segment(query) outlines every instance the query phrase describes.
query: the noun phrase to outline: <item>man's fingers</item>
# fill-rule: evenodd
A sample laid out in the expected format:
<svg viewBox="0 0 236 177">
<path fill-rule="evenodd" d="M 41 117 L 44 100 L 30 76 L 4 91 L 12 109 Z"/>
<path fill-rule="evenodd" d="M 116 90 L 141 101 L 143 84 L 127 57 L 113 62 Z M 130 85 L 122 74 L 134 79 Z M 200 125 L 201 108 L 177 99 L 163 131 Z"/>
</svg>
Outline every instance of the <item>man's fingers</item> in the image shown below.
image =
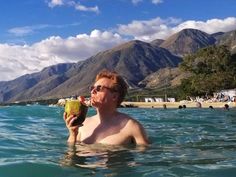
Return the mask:
<svg viewBox="0 0 236 177">
<path fill-rule="evenodd" d="M 77 126 L 73 126 L 73 122 L 77 119 L 77 116 L 73 115 L 71 115 L 67 117 L 67 113 L 66 115 L 65 111 L 63 117 L 67 127 L 69 128 L 70 127 L 75 127 Z"/>
<path fill-rule="evenodd" d="M 74 117 L 76 116 L 71 115 L 67 117 L 65 116 L 64 115 L 64 119 L 67 125 L 69 125 L 72 119 L 77 117 Z"/>
<path fill-rule="evenodd" d="M 65 122 L 67 118 L 67 113 L 65 112 L 64 111 L 63 118 Z"/>
<path fill-rule="evenodd" d="M 71 117 L 73 118 L 69 120 L 68 125 L 71 127 L 73 123 L 77 118 L 78 117 Z"/>
</svg>

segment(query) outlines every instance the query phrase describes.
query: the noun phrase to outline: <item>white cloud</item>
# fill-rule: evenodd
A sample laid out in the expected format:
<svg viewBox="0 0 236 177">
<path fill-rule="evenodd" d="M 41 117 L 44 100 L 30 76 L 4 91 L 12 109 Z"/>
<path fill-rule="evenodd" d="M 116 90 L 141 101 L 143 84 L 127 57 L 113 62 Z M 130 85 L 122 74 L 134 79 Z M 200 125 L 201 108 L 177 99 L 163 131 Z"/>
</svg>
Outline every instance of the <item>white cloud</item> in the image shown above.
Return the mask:
<svg viewBox="0 0 236 177">
<path fill-rule="evenodd" d="M 101 51 L 112 47 L 125 41 L 125 40 L 121 38 L 118 34 L 114 34 L 110 32 L 104 31 L 106 32 L 102 32 L 98 30 L 94 30 L 89 34 L 91 35 L 85 34 L 80 34 L 74 37 L 70 37 L 66 39 L 62 39 L 61 37 L 55 36 L 49 38 L 33 45 L 33 47 L 40 51 L 44 56 L 49 55 L 58 56 L 65 61 L 74 62 L 76 61 L 85 59 Z"/>
<path fill-rule="evenodd" d="M 64 0 L 50 0 L 52 1 L 48 2 L 48 6 L 52 8 L 56 6 L 60 6 L 64 4 L 63 1 Z"/>
<path fill-rule="evenodd" d="M 64 5 L 73 7 L 77 10 L 79 11 L 90 12 L 94 12 L 98 14 L 100 12 L 98 6 L 91 7 L 87 7 L 87 6 L 81 4 L 81 3 L 70 0 L 65 1 L 67 0 L 62 1 L 64 0 L 50 0 L 52 1 L 48 2 L 48 6 L 52 8 L 57 6 L 61 6 Z"/>
<path fill-rule="evenodd" d="M 150 0 L 151 2 L 152 3 L 157 5 L 158 4 L 163 3 L 163 0 Z M 131 0 L 131 1 L 134 5 L 138 5 L 136 4 L 143 2 L 143 0 Z"/>
<path fill-rule="evenodd" d="M 223 19 L 212 19 L 205 21 L 196 21 L 192 20 L 184 21 L 184 22 L 179 19 L 174 18 L 162 19 L 158 17 L 157 18 L 149 20 L 143 21 L 133 21 L 129 24 L 125 25 L 118 25 L 118 29 L 117 30 L 120 34 L 124 35 L 128 35 L 131 36 L 136 39 L 146 41 L 151 41 L 155 39 L 165 39 L 171 35 L 183 29 L 188 28 L 192 28 L 201 30 L 210 34 L 217 32 L 225 32 L 229 31 L 234 30 L 236 29 L 236 17 L 230 17 Z"/>
<path fill-rule="evenodd" d="M 7 80 L 15 78 L 24 74 L 26 74 L 38 71 L 46 66 L 53 65 L 51 64 L 60 63 L 64 61 L 58 57 L 48 54 L 49 58 L 43 57 L 43 55 L 40 50 L 31 46 L 26 46 L 28 45 L 22 46 L 16 45 L 12 46 L 7 44 L 0 44 L 0 59 L 1 71 L 0 80 Z"/>
<path fill-rule="evenodd" d="M 81 11 L 85 11 L 99 13 L 99 9 L 98 6 L 92 7 L 87 7 L 83 5 L 79 4 L 76 4 L 75 7 L 75 9 Z"/>
<path fill-rule="evenodd" d="M 72 24 L 56 25 L 42 24 L 29 26 L 15 27 L 8 30 L 8 34 L 9 33 L 15 36 L 20 37 L 30 35 L 34 33 L 35 31 L 42 30 L 48 28 L 65 28 L 73 26 L 77 26 L 81 24 L 78 23 L 72 23 Z"/>
<path fill-rule="evenodd" d="M 32 45 L 23 45 L 25 46 L 18 45 L 0 44 L 0 69 L 1 73 L 0 77 L 0 81 L 13 79 L 22 75 L 42 70 L 45 67 L 56 64 L 60 63 L 71 62 L 77 62 L 81 60 L 85 59 L 99 52 L 117 45 L 126 41 L 120 36 L 120 35 L 106 31 L 93 30 L 90 34 L 80 34 L 73 37 L 69 37 L 65 39 L 57 36 L 53 36 Z"/>
<path fill-rule="evenodd" d="M 143 1 L 144 0 L 132 0 L 133 5 L 134 4 L 137 4 Z"/>
<path fill-rule="evenodd" d="M 186 21 L 180 24 L 174 28 L 173 27 L 174 32 L 177 32 L 183 29 L 187 28 L 191 28 L 198 29 L 210 34 L 218 32 L 225 32 L 229 31 L 234 30 L 236 29 L 236 17 L 227 17 L 229 18 L 221 19 L 212 19 L 205 21 L 194 21 L 192 20 Z"/>
<path fill-rule="evenodd" d="M 147 41 L 150 41 L 154 39 L 160 38 L 164 38 L 168 36 L 169 36 L 170 33 L 172 33 L 172 29 L 171 27 L 180 23 L 181 21 L 180 19 L 170 18 L 166 19 L 162 19 L 158 17 L 153 19 L 144 21 L 132 21 L 130 24 L 126 25 L 118 25 L 118 31 L 120 34 L 133 36 L 136 39 Z"/>
<path fill-rule="evenodd" d="M 153 5 L 154 4 L 158 4 L 163 3 L 163 0 L 152 0 Z"/>
<path fill-rule="evenodd" d="M 17 27 L 15 28 L 9 29 L 8 32 L 16 36 L 23 36 L 28 35 L 33 33 L 33 30 L 29 27 Z"/>
<path fill-rule="evenodd" d="M 26 36 L 33 33 L 36 30 L 38 30 L 50 27 L 50 25 L 46 25 L 42 24 L 41 25 L 29 26 L 18 27 L 12 28 L 8 30 L 8 33 L 12 34 L 16 36 Z"/>
</svg>

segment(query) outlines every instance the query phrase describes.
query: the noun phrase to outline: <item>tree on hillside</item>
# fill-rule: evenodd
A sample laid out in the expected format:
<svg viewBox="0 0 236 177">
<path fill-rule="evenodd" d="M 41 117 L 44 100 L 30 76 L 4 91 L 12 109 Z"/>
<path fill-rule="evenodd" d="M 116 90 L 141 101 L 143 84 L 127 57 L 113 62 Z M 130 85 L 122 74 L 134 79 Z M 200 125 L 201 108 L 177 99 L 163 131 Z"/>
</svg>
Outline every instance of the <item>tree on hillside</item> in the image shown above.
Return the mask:
<svg viewBox="0 0 236 177">
<path fill-rule="evenodd" d="M 186 94 L 191 95 L 200 95 L 211 94 L 217 90 L 235 88 L 236 86 L 236 55 L 231 56 L 230 52 L 226 46 L 212 46 L 205 48 L 201 49 L 194 54 L 186 56 L 183 61 L 180 65 L 180 69 L 192 73 L 191 77 L 183 79 L 180 86 Z"/>
</svg>

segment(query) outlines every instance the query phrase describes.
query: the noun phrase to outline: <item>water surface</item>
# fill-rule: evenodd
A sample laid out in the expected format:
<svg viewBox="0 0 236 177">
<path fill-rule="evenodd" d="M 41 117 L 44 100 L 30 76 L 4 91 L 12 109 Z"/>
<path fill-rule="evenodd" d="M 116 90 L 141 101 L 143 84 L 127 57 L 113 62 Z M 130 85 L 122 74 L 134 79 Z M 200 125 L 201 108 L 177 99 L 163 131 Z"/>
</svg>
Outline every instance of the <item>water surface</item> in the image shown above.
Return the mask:
<svg viewBox="0 0 236 177">
<path fill-rule="evenodd" d="M 143 124 L 152 143 L 148 148 L 136 147 L 132 146 L 126 147 L 120 146 L 86 145 L 80 144 L 71 147 L 66 143 L 67 135 L 67 131 L 62 118 L 63 108 L 59 107 L 52 107 L 36 105 L 30 106 L 20 106 L 0 107 L 0 176 L 7 177 L 54 177 L 103 176 L 147 176 L 160 177 L 165 176 L 176 177 L 180 176 L 197 177 L 211 176 L 216 177 L 220 176 L 235 177 L 236 171 L 236 110 L 232 109 L 228 111 L 217 109 L 212 110 L 208 109 L 168 109 L 167 110 L 159 109 L 121 108 L 120 111 L 124 112 L 134 117 Z M 92 107 L 89 111 L 89 115 L 96 114 Z"/>
</svg>

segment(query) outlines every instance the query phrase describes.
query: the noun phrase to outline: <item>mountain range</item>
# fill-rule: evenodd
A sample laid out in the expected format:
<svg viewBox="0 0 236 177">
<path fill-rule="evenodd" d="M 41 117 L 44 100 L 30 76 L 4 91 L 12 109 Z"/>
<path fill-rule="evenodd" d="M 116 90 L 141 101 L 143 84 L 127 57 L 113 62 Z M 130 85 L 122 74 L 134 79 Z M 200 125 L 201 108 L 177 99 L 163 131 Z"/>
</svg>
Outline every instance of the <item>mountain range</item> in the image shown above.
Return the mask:
<svg viewBox="0 0 236 177">
<path fill-rule="evenodd" d="M 76 63 L 64 63 L 51 66 L 45 68 L 39 72 L 31 74 L 27 74 L 10 81 L 4 81 L 0 82 L 0 102 L 4 103 L 9 102 L 35 100 L 67 97 L 73 95 L 81 95 L 88 94 L 88 88 L 93 82 L 97 73 L 104 69 L 114 70 L 124 77 L 130 88 L 151 87 L 161 86 L 168 79 L 165 79 L 166 73 L 172 73 L 168 80 L 173 85 L 178 85 L 180 78 L 184 77 L 183 73 L 179 73 L 178 69 L 176 68 L 181 61 L 183 56 L 189 54 L 196 52 L 198 49 L 209 46 L 214 44 L 219 45 L 228 45 L 232 52 L 236 52 L 236 30 L 231 32 L 223 33 L 208 34 L 199 30 L 193 29 L 185 29 L 175 34 L 174 34 L 165 40 L 157 39 L 149 43 L 136 40 L 130 41 L 105 51 L 100 52 L 83 61 Z"/>
</svg>

